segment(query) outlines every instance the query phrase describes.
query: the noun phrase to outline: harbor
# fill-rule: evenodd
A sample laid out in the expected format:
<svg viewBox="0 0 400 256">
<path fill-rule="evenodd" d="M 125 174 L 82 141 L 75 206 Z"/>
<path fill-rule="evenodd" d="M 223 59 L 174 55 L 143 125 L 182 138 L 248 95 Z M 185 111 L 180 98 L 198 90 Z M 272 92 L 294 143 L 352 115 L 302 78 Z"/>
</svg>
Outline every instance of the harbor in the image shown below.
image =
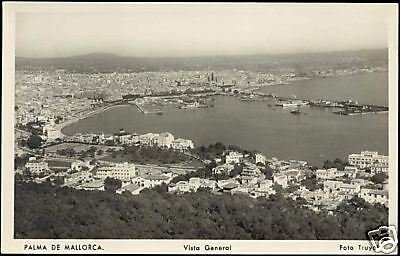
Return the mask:
<svg viewBox="0 0 400 256">
<path fill-rule="evenodd" d="M 379 113 L 388 113 L 389 108 L 385 106 L 374 105 L 370 104 L 360 104 L 351 100 L 344 100 L 338 101 L 321 99 L 317 100 L 305 99 L 298 99 L 294 94 L 292 98 L 288 97 L 283 97 L 272 94 L 268 94 L 259 92 L 253 92 L 252 94 L 245 96 L 241 96 L 240 101 L 261 101 L 267 98 L 274 99 L 276 102 L 275 106 L 279 106 L 283 108 L 288 108 L 308 106 L 314 107 L 325 108 L 330 108 L 341 109 L 331 113 L 342 115 L 374 114 Z"/>
</svg>

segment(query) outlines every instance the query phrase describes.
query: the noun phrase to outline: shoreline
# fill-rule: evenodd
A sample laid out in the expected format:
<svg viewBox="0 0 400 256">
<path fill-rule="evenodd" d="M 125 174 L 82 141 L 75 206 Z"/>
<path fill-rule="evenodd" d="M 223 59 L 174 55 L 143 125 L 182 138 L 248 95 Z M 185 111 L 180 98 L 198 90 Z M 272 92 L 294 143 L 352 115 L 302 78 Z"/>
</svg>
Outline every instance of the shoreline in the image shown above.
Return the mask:
<svg viewBox="0 0 400 256">
<path fill-rule="evenodd" d="M 124 103 L 120 102 L 119 103 L 101 107 L 89 112 L 65 121 L 59 124 L 55 125 L 55 129 L 59 131 L 63 137 L 68 135 L 63 133 L 63 129 L 68 126 L 75 123 L 95 115 L 103 112 L 117 106 L 125 106 L 127 105 L 136 106 L 137 110 L 143 114 L 158 114 L 166 112 L 174 112 L 182 110 L 197 110 L 200 108 L 185 108 L 173 110 L 163 111 L 150 111 L 146 110 L 139 104 L 127 102 Z M 279 83 L 272 85 L 265 85 L 250 89 L 252 91 L 259 95 L 266 93 L 260 92 L 263 88 L 273 86 L 279 86 L 284 84 Z M 286 83 L 286 85 L 292 85 L 293 82 L 304 81 L 318 79 L 322 79 L 321 77 L 312 77 L 310 78 L 306 78 L 291 80 Z M 378 112 L 359 113 L 355 113 L 347 114 L 347 116 L 359 115 L 368 114 L 379 114 L 388 113 L 388 111 L 376 111 Z M 366 73 L 358 73 L 354 74 L 346 74 L 324 77 L 323 79 L 345 76 L 362 75 Z M 215 95 L 228 96 L 236 96 L 226 92 L 216 92 Z M 373 73 L 388 72 L 386 71 L 382 71 L 378 70 L 371 72 L 367 72 L 367 74 Z"/>
<path fill-rule="evenodd" d="M 111 105 L 102 107 L 77 117 L 67 120 L 66 121 L 56 125 L 55 128 L 57 130 L 63 135 L 61 136 L 69 136 L 65 134 L 64 134 L 62 130 L 66 127 L 81 120 L 83 120 L 92 116 L 103 112 L 110 109 L 119 106 L 128 105 L 130 104 L 114 104 L 116 105 Z"/>
</svg>

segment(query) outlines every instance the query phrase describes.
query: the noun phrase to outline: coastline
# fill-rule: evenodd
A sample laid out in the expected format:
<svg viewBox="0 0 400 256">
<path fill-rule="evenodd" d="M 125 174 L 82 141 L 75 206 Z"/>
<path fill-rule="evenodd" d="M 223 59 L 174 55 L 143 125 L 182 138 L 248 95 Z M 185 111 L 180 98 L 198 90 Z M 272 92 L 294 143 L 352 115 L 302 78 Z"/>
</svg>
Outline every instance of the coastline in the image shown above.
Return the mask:
<svg viewBox="0 0 400 256">
<path fill-rule="evenodd" d="M 102 107 L 99 108 L 89 112 L 65 121 L 61 123 L 56 125 L 55 128 L 57 130 L 61 133 L 62 136 L 68 136 L 62 132 L 65 127 L 84 119 L 88 118 L 94 115 L 98 114 L 107 110 L 118 106 L 126 105 L 128 104 L 116 104 L 114 105 L 110 105 Z"/>
</svg>

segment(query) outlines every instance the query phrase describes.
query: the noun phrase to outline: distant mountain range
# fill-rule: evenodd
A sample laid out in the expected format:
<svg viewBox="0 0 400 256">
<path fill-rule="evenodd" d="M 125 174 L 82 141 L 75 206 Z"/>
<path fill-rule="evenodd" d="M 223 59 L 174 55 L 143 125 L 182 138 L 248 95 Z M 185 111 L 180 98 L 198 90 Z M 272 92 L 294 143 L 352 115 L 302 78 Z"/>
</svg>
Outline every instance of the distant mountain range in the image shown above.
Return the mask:
<svg viewBox="0 0 400 256">
<path fill-rule="evenodd" d="M 52 58 L 34 58 L 16 57 L 15 61 L 17 70 L 26 69 L 64 69 L 71 72 L 129 72 L 152 71 L 171 71 L 182 70 L 221 69 L 232 68 L 257 71 L 267 71 L 268 69 L 282 67 L 291 67 L 297 69 L 304 70 L 315 67 L 332 66 L 343 65 L 347 66 L 372 65 L 387 65 L 388 57 L 388 49 L 379 49 L 377 50 L 370 50 L 348 51 L 316 53 L 287 54 L 271 55 L 247 55 L 225 56 L 182 57 L 129 57 L 108 53 L 93 53 L 70 57 Z"/>
</svg>

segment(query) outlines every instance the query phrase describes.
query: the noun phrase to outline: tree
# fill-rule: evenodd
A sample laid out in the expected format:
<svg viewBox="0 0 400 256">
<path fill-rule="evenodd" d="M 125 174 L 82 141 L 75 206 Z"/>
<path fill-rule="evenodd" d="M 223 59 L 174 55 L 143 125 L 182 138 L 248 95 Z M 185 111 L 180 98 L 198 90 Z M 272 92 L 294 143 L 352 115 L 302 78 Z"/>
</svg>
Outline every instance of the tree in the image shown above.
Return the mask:
<svg viewBox="0 0 400 256">
<path fill-rule="evenodd" d="M 308 190 L 313 191 L 319 189 L 323 187 L 323 184 L 318 183 L 317 179 L 315 174 L 310 175 L 312 176 L 305 177 L 307 178 L 301 181 L 301 185 L 305 186 Z"/>
<path fill-rule="evenodd" d="M 21 147 L 26 147 L 27 145 L 27 141 L 23 139 L 19 140 L 18 141 L 18 145 Z"/>
<path fill-rule="evenodd" d="M 282 194 L 284 190 L 282 186 L 282 185 L 279 184 L 275 182 L 273 185 L 273 188 L 277 195 L 278 194 Z"/>
<path fill-rule="evenodd" d="M 336 158 L 333 162 L 329 160 L 324 161 L 324 163 L 323 168 L 328 169 L 333 168 L 337 168 L 339 170 L 343 171 L 345 166 L 348 164 L 340 159 Z"/>
<path fill-rule="evenodd" d="M 307 200 L 305 198 L 301 197 L 297 197 L 296 200 L 296 202 L 300 205 L 307 205 Z"/>
<path fill-rule="evenodd" d="M 19 168 L 24 167 L 27 162 L 28 162 L 29 158 L 30 157 L 26 155 L 24 156 L 15 156 L 14 159 L 14 167 L 15 169 Z"/>
<path fill-rule="evenodd" d="M 122 186 L 122 181 L 118 179 L 107 177 L 104 181 L 104 187 L 105 191 L 115 193 L 117 189 L 121 188 Z"/>
<path fill-rule="evenodd" d="M 269 166 L 267 165 L 263 168 L 261 168 L 261 172 L 264 174 L 266 179 L 270 179 L 271 180 L 273 176 L 273 169 Z"/>
<path fill-rule="evenodd" d="M 14 205 L 15 219 L 14 237 L 21 239 L 112 239 L 120 238 L 129 239 L 213 239 L 280 240 L 290 239 L 295 240 L 336 240 L 340 239 L 353 240 L 366 239 L 366 231 L 388 224 L 388 209 L 381 205 L 372 205 L 357 198 L 348 201 L 331 216 L 325 210 L 317 213 L 307 207 L 302 207 L 306 202 L 302 199 L 294 200 L 278 195 L 272 195 L 268 198 L 253 199 L 243 195 L 231 195 L 227 194 L 215 195 L 200 189 L 195 193 L 176 195 L 148 189 L 142 191 L 139 195 L 133 196 L 128 192 L 121 195 L 96 191 L 88 191 L 56 186 L 46 182 L 41 184 L 16 181 Z"/>
<path fill-rule="evenodd" d="M 234 168 L 233 169 L 229 174 L 230 177 L 236 177 L 236 176 L 241 174 L 243 169 L 243 166 L 239 164 L 235 164 Z"/>
<path fill-rule="evenodd" d="M 299 189 L 299 185 L 295 184 L 291 184 L 290 186 L 286 188 L 286 192 L 291 193 L 293 193 Z"/>
<path fill-rule="evenodd" d="M 374 175 L 370 178 L 372 182 L 374 182 L 376 184 L 381 184 L 389 177 L 384 173 L 378 173 Z"/>
<path fill-rule="evenodd" d="M 153 186 L 153 190 L 154 190 L 159 193 L 164 193 L 168 192 L 168 185 L 165 183 L 163 183 L 161 184 L 154 187 Z"/>
<path fill-rule="evenodd" d="M 36 149 L 40 147 L 41 146 L 43 141 L 41 137 L 37 135 L 33 135 L 35 134 L 32 135 L 28 138 L 27 143 L 28 147 L 32 149 Z"/>
<path fill-rule="evenodd" d="M 89 153 L 95 153 L 97 149 L 95 146 L 91 146 L 87 151 Z"/>
<path fill-rule="evenodd" d="M 114 151 L 114 153 L 113 151 L 111 157 L 114 158 L 116 158 L 118 155 L 118 153 Z"/>
</svg>

